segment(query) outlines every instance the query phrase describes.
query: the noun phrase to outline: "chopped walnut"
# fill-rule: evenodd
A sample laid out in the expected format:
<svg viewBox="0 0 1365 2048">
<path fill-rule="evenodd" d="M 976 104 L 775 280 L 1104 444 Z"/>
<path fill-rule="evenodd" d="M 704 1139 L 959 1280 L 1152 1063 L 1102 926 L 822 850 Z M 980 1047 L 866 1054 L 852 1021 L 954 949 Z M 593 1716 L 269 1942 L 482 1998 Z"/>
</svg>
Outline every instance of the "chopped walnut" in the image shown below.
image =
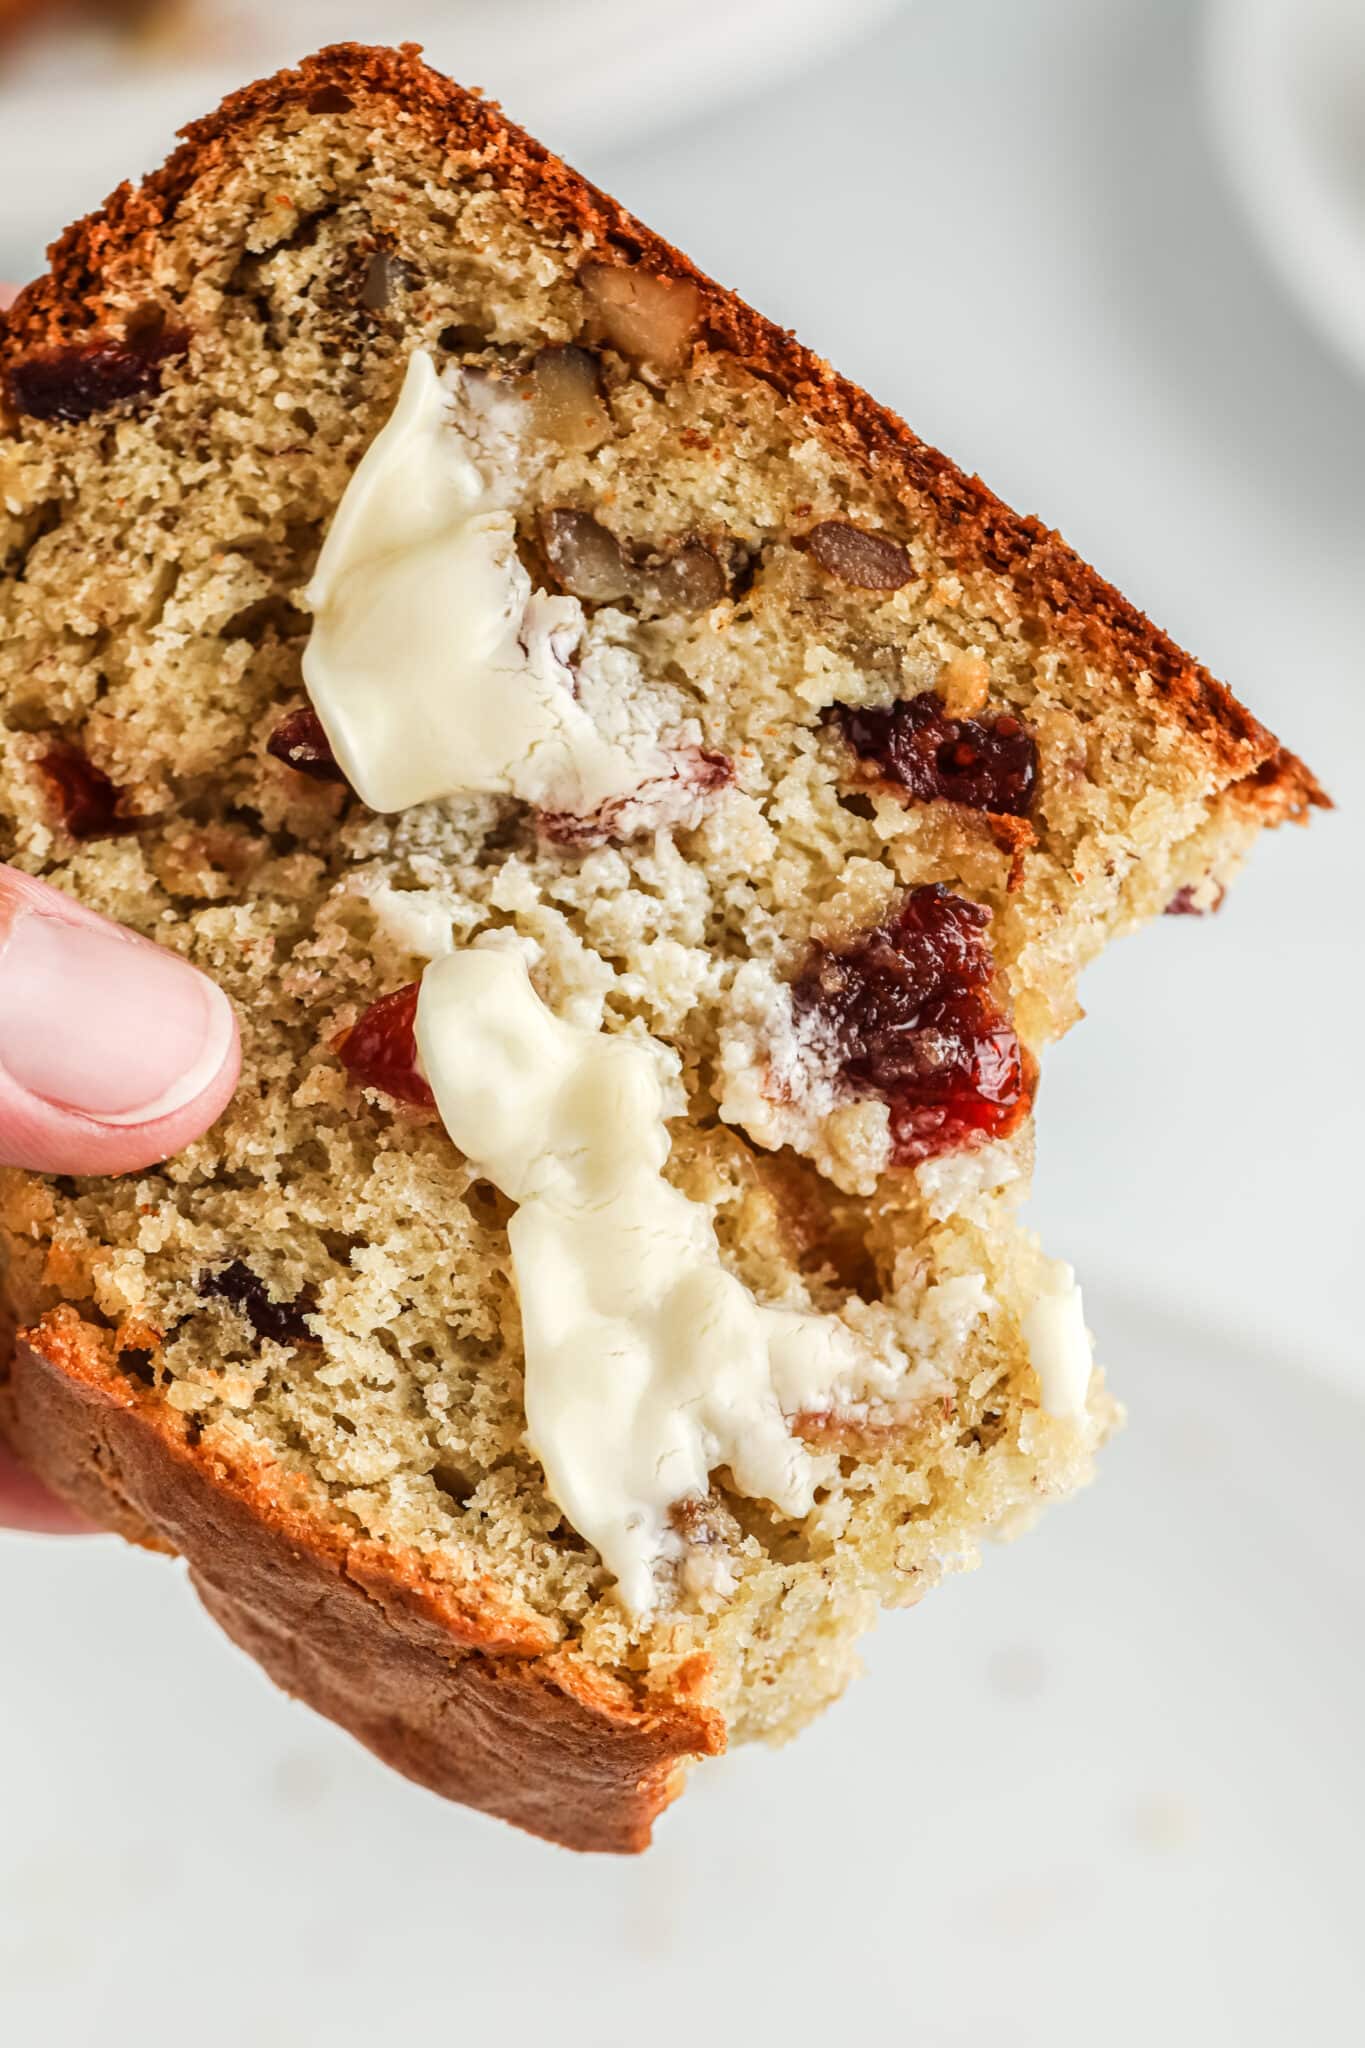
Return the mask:
<svg viewBox="0 0 1365 2048">
<path fill-rule="evenodd" d="M 839 520 L 826 520 L 813 527 L 805 537 L 805 547 L 823 569 L 843 582 L 859 589 L 893 591 L 911 580 L 914 570 L 906 547 L 885 534 L 873 532 Z"/>
<path fill-rule="evenodd" d="M 701 291 L 691 280 L 655 275 L 638 268 L 590 262 L 578 273 L 588 306 L 588 331 L 630 361 L 667 376 L 682 370 L 700 325 L 702 309 Z"/>
<path fill-rule="evenodd" d="M 540 513 L 541 538 L 550 567 L 562 589 L 587 602 L 609 603 L 628 599 L 653 612 L 695 614 L 709 609 L 727 595 L 730 579 L 713 549 L 699 539 L 687 539 L 671 550 L 638 551 L 624 544 L 588 512 L 553 507 Z"/>
<path fill-rule="evenodd" d="M 567 450 L 590 453 L 611 436 L 611 422 L 602 393 L 598 360 L 592 351 L 574 345 L 542 349 L 534 360 L 530 387 L 539 428 Z"/>
<path fill-rule="evenodd" d="M 633 570 L 622 543 L 589 513 L 565 508 L 544 509 L 540 515 L 541 538 L 552 571 L 563 590 L 588 602 L 612 602 L 632 594 Z"/>
</svg>

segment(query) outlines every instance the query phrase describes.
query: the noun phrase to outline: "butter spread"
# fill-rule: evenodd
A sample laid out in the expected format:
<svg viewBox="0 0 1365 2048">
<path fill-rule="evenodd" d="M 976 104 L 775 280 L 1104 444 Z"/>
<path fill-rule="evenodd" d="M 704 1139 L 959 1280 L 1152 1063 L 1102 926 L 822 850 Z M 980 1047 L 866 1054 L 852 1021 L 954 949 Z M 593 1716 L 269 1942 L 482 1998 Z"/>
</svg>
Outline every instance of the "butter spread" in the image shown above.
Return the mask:
<svg viewBox="0 0 1365 2048">
<path fill-rule="evenodd" d="M 578 599 L 535 592 L 517 554 L 515 520 L 499 508 L 469 450 L 481 444 L 460 432 L 453 398 L 428 355 L 413 354 L 396 408 L 358 466 L 333 519 L 306 596 L 315 618 L 302 666 L 307 690 L 339 764 L 365 804 L 384 813 L 465 791 L 514 795 L 545 811 L 587 815 L 674 770 L 649 737 L 608 740 L 576 697 L 569 662 L 586 628 Z"/>
<path fill-rule="evenodd" d="M 1022 1328 L 1029 1355 L 1040 1383 L 1044 1410 L 1057 1417 L 1078 1418 L 1084 1411 L 1092 1366 L 1091 1343 L 1085 1326 L 1081 1291 L 1071 1266 L 1062 1260 L 1043 1261 L 1043 1276 L 1037 1295 L 1022 1318 Z"/>
<path fill-rule="evenodd" d="M 804 1517 L 829 1466 L 790 1432 L 787 1417 L 856 1397 L 867 1366 L 853 1332 L 835 1318 L 761 1305 L 723 1265 L 707 1212 L 662 1177 L 669 1146 L 658 1061 L 647 1037 L 589 1030 L 557 1017 L 536 994 L 519 952 L 490 945 L 453 952 L 429 964 L 422 977 L 416 1019 L 418 1054 L 449 1134 L 474 1167 L 517 1204 L 509 1235 L 523 1322 L 527 1440 L 545 1472 L 549 1493 L 575 1529 L 599 1550 L 631 1612 L 645 1615 L 656 1602 L 655 1565 L 677 1549 L 668 1521 L 674 1503 L 706 1495 L 710 1471 L 726 1464 L 739 1491 Z"/>
</svg>

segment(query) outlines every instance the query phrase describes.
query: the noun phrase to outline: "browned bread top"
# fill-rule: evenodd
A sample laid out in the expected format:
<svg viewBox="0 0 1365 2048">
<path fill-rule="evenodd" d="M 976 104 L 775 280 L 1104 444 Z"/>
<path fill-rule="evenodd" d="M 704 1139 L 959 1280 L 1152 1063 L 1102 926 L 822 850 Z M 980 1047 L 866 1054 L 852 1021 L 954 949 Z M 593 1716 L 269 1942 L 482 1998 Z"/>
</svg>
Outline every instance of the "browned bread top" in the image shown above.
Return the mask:
<svg viewBox="0 0 1365 2048">
<path fill-rule="evenodd" d="M 705 275 L 678 251 L 504 117 L 498 105 L 425 66 L 415 43 L 392 49 L 341 43 L 230 96 L 213 114 L 186 127 L 181 148 L 141 185 L 122 184 L 101 210 L 72 225 L 51 248 L 51 271 L 30 285 L 0 320 L 0 367 L 7 372 L 34 354 L 124 333 L 130 310 L 126 282 L 149 261 L 158 237 L 192 190 L 261 126 L 293 108 L 323 112 L 345 108 L 350 92 L 387 99 L 395 115 L 480 167 L 536 221 L 570 231 L 617 263 L 640 264 L 656 276 L 686 280 L 701 293 L 704 311 L 695 347 L 730 350 L 746 368 L 796 401 L 867 474 L 919 519 L 932 518 L 938 547 L 950 563 L 1010 579 L 1019 609 L 1123 683 L 1148 677 L 1162 705 L 1205 746 L 1220 783 L 1267 769 L 1245 792 L 1273 823 L 1329 802 L 1316 779 L 1236 698 L 1036 518 L 1021 516 L 797 340 Z"/>
</svg>

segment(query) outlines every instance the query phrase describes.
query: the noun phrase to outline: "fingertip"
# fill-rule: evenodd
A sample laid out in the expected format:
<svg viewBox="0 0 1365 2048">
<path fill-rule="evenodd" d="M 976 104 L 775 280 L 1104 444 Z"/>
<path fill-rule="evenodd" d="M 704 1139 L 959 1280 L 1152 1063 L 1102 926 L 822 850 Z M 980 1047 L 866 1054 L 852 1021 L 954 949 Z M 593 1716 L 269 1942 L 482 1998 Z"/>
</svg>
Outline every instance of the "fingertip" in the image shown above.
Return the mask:
<svg viewBox="0 0 1365 2048">
<path fill-rule="evenodd" d="M 38 1534 L 97 1534 L 95 1526 L 53 1494 L 0 1441 L 0 1527 Z"/>
<path fill-rule="evenodd" d="M 222 991 L 188 962 L 93 913 L 52 887 L 11 869 L 0 868 L 0 1159 L 32 1170 L 87 1175 L 129 1173 L 159 1162 L 199 1137 L 222 1114 L 241 1070 L 236 1016 Z"/>
</svg>

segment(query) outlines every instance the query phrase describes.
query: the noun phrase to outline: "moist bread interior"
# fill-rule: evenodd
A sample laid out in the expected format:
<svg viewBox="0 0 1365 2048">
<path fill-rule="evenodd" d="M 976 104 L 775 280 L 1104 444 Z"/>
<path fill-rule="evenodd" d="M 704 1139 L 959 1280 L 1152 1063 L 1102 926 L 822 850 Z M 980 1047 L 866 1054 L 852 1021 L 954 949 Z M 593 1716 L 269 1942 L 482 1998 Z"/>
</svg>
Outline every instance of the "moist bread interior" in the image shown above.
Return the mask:
<svg viewBox="0 0 1365 2048">
<path fill-rule="evenodd" d="M 887 1165 L 885 1103 L 854 1097 L 803 1123 L 764 1111 L 761 1019 L 812 951 L 875 926 L 907 889 L 933 882 L 988 908 L 999 995 L 1034 1058 L 1076 1019 L 1078 970 L 1109 939 L 1187 890 L 1218 889 L 1264 820 L 1237 778 L 1259 755 L 1250 720 L 1222 755 L 1154 683 L 1068 635 L 999 568 L 958 558 L 928 510 L 920 517 L 813 418 L 802 385 L 759 375 L 699 327 L 678 363 L 650 362 L 605 328 L 584 265 L 629 265 L 639 253 L 538 218 L 467 150 L 450 153 L 355 90 L 295 104 L 206 167 L 142 270 L 104 287 L 108 330 L 174 336 L 152 392 L 75 423 L 10 415 L 0 449 L 4 856 L 185 955 L 223 984 L 242 1019 L 243 1082 L 221 1123 L 176 1160 L 115 1182 L 3 1180 L 11 1307 L 22 1324 L 65 1301 L 106 1332 L 123 1369 L 184 1414 L 202 1445 L 261 1454 L 300 1479 L 316 1512 L 451 1575 L 496 1581 L 507 1604 L 600 1668 L 663 1690 L 702 1648 L 731 1737 L 786 1735 L 841 1686 L 878 1603 L 904 1604 L 1082 1480 L 1117 1412 L 1098 1372 L 1079 1421 L 1046 1416 L 1020 1326 L 1039 1281 L 1039 1251 L 1017 1217 L 1032 1162 L 1032 1129 L 910 1169 Z M 803 1424 L 839 1458 L 812 1516 L 797 1524 L 725 1485 L 679 1516 L 679 1556 L 654 1618 L 632 1623 L 597 1557 L 563 1522 L 523 1441 L 520 1335 L 502 1196 L 473 1174 L 433 1116 L 354 1085 L 336 1044 L 376 998 L 415 979 L 443 934 L 462 945 L 494 929 L 517 933 L 552 1008 L 652 1035 L 675 1056 L 669 1177 L 711 1214 L 725 1260 L 761 1300 L 843 1314 L 872 1346 L 897 1342 L 922 1368 L 902 1409 Z M 631 595 L 585 605 L 605 682 L 639 676 L 735 775 L 684 823 L 589 847 L 554 843 L 513 799 L 466 796 L 379 818 L 338 785 L 309 780 L 266 751 L 280 720 L 303 704 L 304 588 L 349 475 L 388 415 L 414 348 L 463 371 L 486 408 L 485 462 L 511 508 L 534 583 L 555 589 L 542 513 L 581 510 L 655 564 L 700 541 L 724 567 L 727 594 L 697 612 Z M 861 778 L 829 707 L 879 706 L 960 680 L 1036 736 L 1040 795 L 1022 834 L 951 803 L 909 803 Z M 823 520 L 894 535 L 914 571 L 896 590 L 859 589 L 820 566 L 805 538 Z M 73 838 L 45 767 L 55 743 L 78 748 L 118 792 L 111 831 Z M 590 352 L 595 422 L 564 437 L 536 394 L 543 351 Z M 948 1283 L 977 1277 L 989 1306 L 966 1316 Z"/>
</svg>

